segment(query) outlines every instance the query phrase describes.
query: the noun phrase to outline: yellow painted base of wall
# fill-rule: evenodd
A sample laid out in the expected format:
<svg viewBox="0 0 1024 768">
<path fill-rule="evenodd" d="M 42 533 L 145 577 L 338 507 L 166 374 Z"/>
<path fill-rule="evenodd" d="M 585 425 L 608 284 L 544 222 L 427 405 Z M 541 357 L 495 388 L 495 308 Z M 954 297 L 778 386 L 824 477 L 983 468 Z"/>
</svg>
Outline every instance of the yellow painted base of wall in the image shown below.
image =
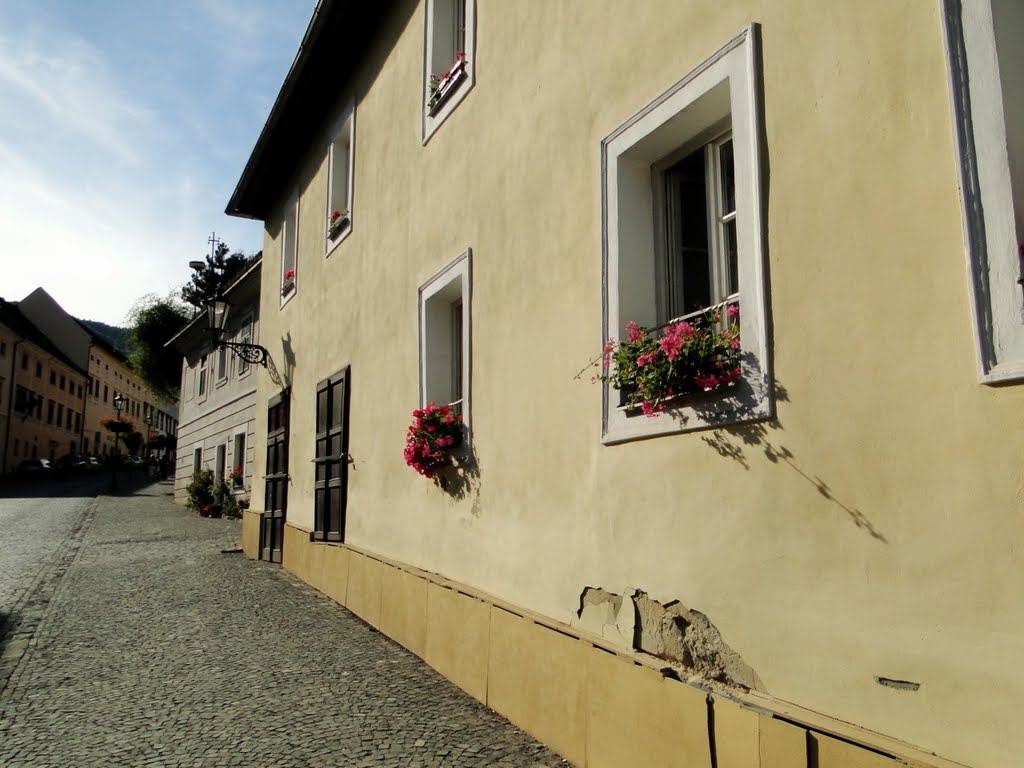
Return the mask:
<svg viewBox="0 0 1024 768">
<path fill-rule="evenodd" d="M 309 532 L 286 524 L 283 551 L 284 567 L 417 655 L 465 691 L 582 768 L 634 768 L 638 766 L 716 768 L 894 768 L 905 765 L 923 768 L 953 768 L 957 765 L 886 737 L 756 694 L 727 697 L 660 674 L 659 660 L 608 645 L 607 641 L 511 605 L 462 584 L 344 545 L 309 542 Z M 247 512 L 243 520 L 243 550 L 251 557 L 258 555 L 259 514 Z"/>
</svg>

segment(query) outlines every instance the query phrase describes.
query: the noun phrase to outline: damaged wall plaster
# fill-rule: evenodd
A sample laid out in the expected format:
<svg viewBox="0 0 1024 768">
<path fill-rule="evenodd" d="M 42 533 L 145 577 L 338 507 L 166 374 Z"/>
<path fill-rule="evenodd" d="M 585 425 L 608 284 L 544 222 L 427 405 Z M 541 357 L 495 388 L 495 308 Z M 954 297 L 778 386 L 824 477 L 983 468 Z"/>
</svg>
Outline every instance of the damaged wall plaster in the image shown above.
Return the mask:
<svg viewBox="0 0 1024 768">
<path fill-rule="evenodd" d="M 642 590 L 626 590 L 626 597 L 595 587 L 586 587 L 580 595 L 580 605 L 577 615 L 580 626 L 603 637 L 626 644 L 635 650 L 650 654 L 682 667 L 687 674 L 729 686 L 764 692 L 764 686 L 754 670 L 724 642 L 719 631 L 704 613 L 687 608 L 677 600 L 663 604 L 652 599 Z"/>
</svg>

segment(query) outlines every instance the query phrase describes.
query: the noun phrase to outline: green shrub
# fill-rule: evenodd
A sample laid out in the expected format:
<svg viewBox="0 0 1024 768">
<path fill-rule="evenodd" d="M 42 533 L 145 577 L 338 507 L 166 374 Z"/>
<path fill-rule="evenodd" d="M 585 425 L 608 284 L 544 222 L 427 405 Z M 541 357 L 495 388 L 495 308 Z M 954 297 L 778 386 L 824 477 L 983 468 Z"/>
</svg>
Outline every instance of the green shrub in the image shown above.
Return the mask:
<svg viewBox="0 0 1024 768">
<path fill-rule="evenodd" d="M 208 469 L 203 469 L 194 474 L 191 481 L 186 488 L 187 496 L 187 507 L 201 514 L 209 514 L 209 508 L 215 502 L 214 487 L 214 473 Z"/>
<path fill-rule="evenodd" d="M 241 510 L 230 485 L 226 481 L 222 480 L 215 484 L 212 490 L 213 496 L 221 505 L 223 516 L 236 519 L 241 517 Z"/>
</svg>

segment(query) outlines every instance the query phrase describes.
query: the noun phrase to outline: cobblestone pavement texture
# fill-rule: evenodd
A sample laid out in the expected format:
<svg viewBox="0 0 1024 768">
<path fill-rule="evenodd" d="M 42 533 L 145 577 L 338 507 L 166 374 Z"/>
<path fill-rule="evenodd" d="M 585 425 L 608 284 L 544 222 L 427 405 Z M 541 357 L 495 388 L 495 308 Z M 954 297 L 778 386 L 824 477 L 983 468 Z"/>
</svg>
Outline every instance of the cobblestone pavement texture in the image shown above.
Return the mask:
<svg viewBox="0 0 1024 768">
<path fill-rule="evenodd" d="M 241 529 L 236 521 L 199 518 L 170 502 L 171 483 L 155 483 L 130 495 L 56 499 L 35 508 L 38 525 L 12 513 L 25 530 L 11 531 L 5 514 L 22 500 L 0 499 L 6 538 L 63 536 L 38 547 L 41 561 L 17 600 L 35 594 L 42 608 L 29 636 L 3 639 L 3 655 L 14 664 L 6 681 L 0 677 L 0 766 L 320 766 L 454 768 L 485 766 L 544 768 L 567 765 L 559 757 L 459 690 L 420 660 L 330 600 L 275 566 L 221 551 L 236 548 Z"/>
</svg>

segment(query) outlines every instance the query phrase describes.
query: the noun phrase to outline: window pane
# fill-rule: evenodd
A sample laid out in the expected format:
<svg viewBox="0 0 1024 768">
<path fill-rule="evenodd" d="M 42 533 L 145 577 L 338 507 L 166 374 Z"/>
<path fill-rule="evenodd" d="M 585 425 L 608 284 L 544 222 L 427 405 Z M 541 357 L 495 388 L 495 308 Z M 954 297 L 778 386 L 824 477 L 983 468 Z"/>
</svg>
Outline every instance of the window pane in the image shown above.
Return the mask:
<svg viewBox="0 0 1024 768">
<path fill-rule="evenodd" d="M 733 156 L 733 143 L 731 138 L 719 147 L 719 159 L 721 171 L 722 201 L 722 209 L 719 215 L 724 215 L 736 211 L 735 192 L 735 172 Z"/>
<path fill-rule="evenodd" d="M 327 429 L 328 419 L 328 390 L 325 388 L 317 392 L 317 402 L 316 427 L 318 432 L 322 432 Z"/>
<path fill-rule="evenodd" d="M 332 399 L 332 411 L 330 421 L 332 427 L 338 426 L 342 423 L 343 413 L 344 393 L 345 387 L 344 382 L 338 382 L 331 387 Z"/>
<path fill-rule="evenodd" d="M 719 297 L 719 301 L 739 291 L 737 234 L 736 220 L 733 219 L 723 225 L 723 245 L 726 257 L 728 270 L 725 296 Z"/>
<path fill-rule="evenodd" d="M 711 305 L 711 272 L 709 258 L 707 199 L 705 156 L 703 148 L 688 156 L 665 173 L 666 239 L 665 290 L 667 317 L 661 318 L 662 322 Z"/>
<path fill-rule="evenodd" d="M 351 117 L 344 125 L 332 145 L 331 170 L 331 198 L 330 205 L 331 211 L 344 211 L 349 208 L 348 196 L 349 163 L 351 135 Z"/>
</svg>

